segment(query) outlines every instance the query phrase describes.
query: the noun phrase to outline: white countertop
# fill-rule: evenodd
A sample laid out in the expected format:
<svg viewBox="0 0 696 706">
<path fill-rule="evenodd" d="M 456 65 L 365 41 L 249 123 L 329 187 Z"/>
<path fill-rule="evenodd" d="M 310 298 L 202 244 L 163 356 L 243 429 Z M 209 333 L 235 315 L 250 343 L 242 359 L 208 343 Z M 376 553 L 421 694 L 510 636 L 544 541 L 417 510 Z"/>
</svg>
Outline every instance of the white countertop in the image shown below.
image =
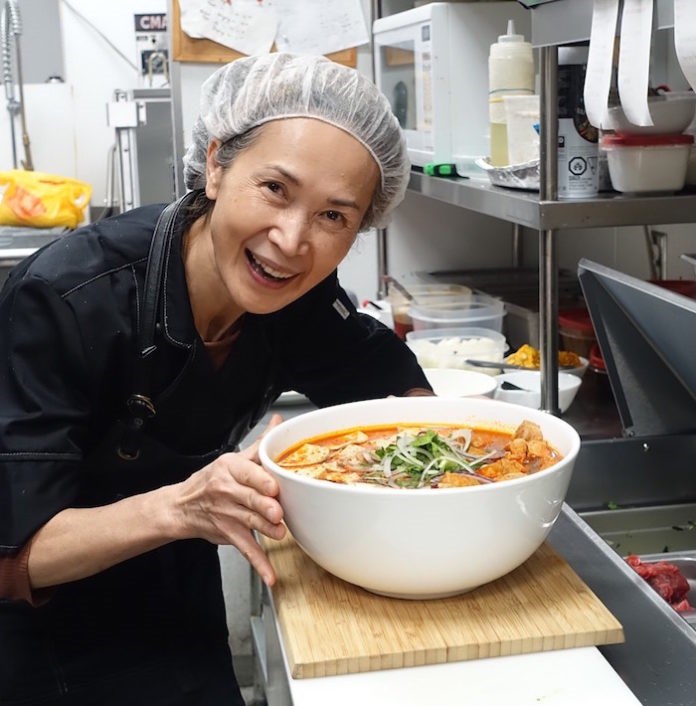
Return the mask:
<svg viewBox="0 0 696 706">
<path fill-rule="evenodd" d="M 284 670 L 293 706 L 415 706 L 600 706 L 606 704 L 613 706 L 641 706 L 639 702 L 595 646 L 423 666 L 308 679 L 292 679 L 276 620 L 275 637 L 279 638 Z M 272 604 L 265 607 L 275 617 Z"/>
</svg>

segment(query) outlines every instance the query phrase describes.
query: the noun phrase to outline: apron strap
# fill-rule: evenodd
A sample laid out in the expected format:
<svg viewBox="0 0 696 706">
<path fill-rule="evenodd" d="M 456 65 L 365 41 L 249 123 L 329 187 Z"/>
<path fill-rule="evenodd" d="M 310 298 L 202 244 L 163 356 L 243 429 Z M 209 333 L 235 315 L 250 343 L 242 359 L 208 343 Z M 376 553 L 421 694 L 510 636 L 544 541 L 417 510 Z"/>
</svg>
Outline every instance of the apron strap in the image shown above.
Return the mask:
<svg viewBox="0 0 696 706">
<path fill-rule="evenodd" d="M 118 455 L 125 460 L 136 460 L 140 454 L 138 436 L 147 421 L 156 415 L 156 409 L 151 396 L 152 367 L 156 350 L 155 337 L 160 296 L 163 283 L 164 263 L 180 210 L 191 201 L 192 196 L 190 192 L 167 206 L 160 215 L 156 224 L 150 246 L 146 270 L 142 310 L 137 332 L 137 354 L 134 378 L 135 382 L 134 391 L 128 399 L 126 404 L 130 415 L 126 427 L 127 431 L 117 451 Z"/>
</svg>

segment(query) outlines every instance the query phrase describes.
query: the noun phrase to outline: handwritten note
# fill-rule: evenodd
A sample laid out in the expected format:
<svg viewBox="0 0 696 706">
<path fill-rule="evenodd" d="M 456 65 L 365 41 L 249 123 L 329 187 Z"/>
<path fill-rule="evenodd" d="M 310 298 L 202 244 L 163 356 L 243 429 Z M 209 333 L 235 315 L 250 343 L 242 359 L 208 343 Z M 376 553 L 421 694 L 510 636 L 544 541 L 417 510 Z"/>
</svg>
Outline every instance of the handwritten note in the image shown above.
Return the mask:
<svg viewBox="0 0 696 706">
<path fill-rule="evenodd" d="M 180 20 L 183 31 L 190 36 L 196 38 L 207 38 L 244 54 L 261 54 L 269 52 L 277 33 L 279 21 L 275 10 L 254 0 L 180 0 Z"/>
<path fill-rule="evenodd" d="M 653 125 L 648 105 L 648 98 L 650 59 L 650 51 L 653 21 L 653 0 L 624 0 L 621 27 L 621 43 L 618 72 L 618 87 L 622 108 L 628 120 L 633 124 L 639 126 L 649 126 Z"/>
<path fill-rule="evenodd" d="M 280 18 L 280 24 L 276 41 L 277 50 L 313 54 L 326 54 L 365 44 L 369 39 L 360 0 L 323 0 L 319 2 L 295 0 L 271 0 Z"/>
<path fill-rule="evenodd" d="M 614 46 L 619 6 L 619 0 L 594 0 L 589 51 L 584 90 L 584 100 L 587 117 L 592 125 L 599 128 L 606 119 L 609 93 L 611 85 Z"/>
<path fill-rule="evenodd" d="M 361 45 L 370 41 L 360 0 L 179 0 L 181 15 L 181 27 L 186 34 L 192 37 L 205 37 L 244 54 L 257 54 L 270 52 L 274 41 L 279 51 L 312 54 L 328 54 Z"/>
<path fill-rule="evenodd" d="M 692 0 L 674 0 L 674 37 L 676 54 L 681 68 L 691 87 L 696 91 L 696 3 Z"/>
</svg>

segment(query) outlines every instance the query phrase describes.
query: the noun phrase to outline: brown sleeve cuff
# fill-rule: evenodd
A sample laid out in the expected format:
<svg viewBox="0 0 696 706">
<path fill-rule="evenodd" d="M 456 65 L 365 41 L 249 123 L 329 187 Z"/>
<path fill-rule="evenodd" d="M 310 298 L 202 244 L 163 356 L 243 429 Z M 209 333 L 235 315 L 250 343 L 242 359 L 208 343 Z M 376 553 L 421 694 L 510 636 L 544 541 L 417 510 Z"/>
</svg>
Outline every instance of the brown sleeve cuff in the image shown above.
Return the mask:
<svg viewBox="0 0 696 706">
<path fill-rule="evenodd" d="M 15 555 L 0 557 L 0 598 L 13 600 L 24 601 L 35 607 L 42 605 L 50 599 L 55 589 L 51 588 L 45 588 L 33 590 L 30 583 L 28 568 L 28 561 L 32 542 L 28 541 Z"/>
<path fill-rule="evenodd" d="M 433 391 L 426 388 L 413 388 L 403 393 L 402 397 L 432 396 L 435 396 L 435 393 Z"/>
</svg>

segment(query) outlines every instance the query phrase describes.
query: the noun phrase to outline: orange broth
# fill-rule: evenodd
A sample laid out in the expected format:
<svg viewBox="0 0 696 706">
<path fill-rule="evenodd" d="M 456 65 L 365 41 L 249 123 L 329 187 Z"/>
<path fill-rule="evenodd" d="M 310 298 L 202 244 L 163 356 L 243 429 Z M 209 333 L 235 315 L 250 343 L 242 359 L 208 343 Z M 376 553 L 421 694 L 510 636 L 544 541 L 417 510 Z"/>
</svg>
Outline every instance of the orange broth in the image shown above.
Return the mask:
<svg viewBox="0 0 696 706">
<path fill-rule="evenodd" d="M 534 422 L 523 420 L 514 431 L 452 424 L 396 424 L 355 427 L 307 438 L 283 451 L 275 460 L 280 466 L 318 479 L 344 484 L 366 483 L 403 488 L 431 488 L 460 487 L 505 481 L 530 475 L 557 463 L 563 457 L 543 437 L 540 427 Z"/>
<path fill-rule="evenodd" d="M 304 439 L 281 452 L 275 460 L 279 464 L 292 453 L 305 444 L 314 444 L 320 446 L 330 446 L 338 442 L 342 437 L 355 432 L 364 432 L 370 440 L 389 437 L 396 434 L 398 430 L 409 429 L 413 430 L 424 429 L 433 429 L 437 431 L 447 431 L 468 428 L 472 430 L 472 440 L 471 445 L 478 448 L 502 449 L 513 437 L 513 432 L 494 430 L 483 428 L 466 427 L 460 424 L 430 424 L 401 423 L 397 424 L 354 427 Z"/>
</svg>

